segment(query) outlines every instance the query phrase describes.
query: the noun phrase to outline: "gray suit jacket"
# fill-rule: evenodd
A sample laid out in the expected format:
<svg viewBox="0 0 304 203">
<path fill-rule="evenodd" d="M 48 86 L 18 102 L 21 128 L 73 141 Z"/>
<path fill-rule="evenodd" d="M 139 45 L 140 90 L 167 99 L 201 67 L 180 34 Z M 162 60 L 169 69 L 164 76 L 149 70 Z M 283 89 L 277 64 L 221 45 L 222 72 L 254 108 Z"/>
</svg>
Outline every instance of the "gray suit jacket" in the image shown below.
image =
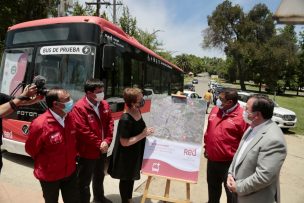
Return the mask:
<svg viewBox="0 0 304 203">
<path fill-rule="evenodd" d="M 229 173 L 232 174 L 236 181 L 238 203 L 267 203 L 280 202 L 279 193 L 279 175 L 281 167 L 286 157 L 287 153 L 286 143 L 284 135 L 279 127 L 272 120 L 268 120 L 262 128 L 257 131 L 255 136 L 249 144 L 241 156 L 238 164 L 235 167 L 236 158 L 240 149 L 248 135 L 248 129 L 245 133 L 242 139 L 239 147 L 229 168 Z"/>
</svg>

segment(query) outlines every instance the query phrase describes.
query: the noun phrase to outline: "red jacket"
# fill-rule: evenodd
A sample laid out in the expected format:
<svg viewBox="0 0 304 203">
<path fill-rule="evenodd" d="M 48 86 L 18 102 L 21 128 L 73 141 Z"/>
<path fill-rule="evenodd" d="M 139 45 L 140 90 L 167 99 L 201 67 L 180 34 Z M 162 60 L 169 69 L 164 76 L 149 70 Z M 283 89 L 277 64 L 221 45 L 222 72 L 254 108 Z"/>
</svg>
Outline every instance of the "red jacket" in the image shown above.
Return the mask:
<svg viewBox="0 0 304 203">
<path fill-rule="evenodd" d="M 94 110 L 88 102 L 85 96 L 77 102 L 74 106 L 72 112 L 76 127 L 77 133 L 76 140 L 77 138 L 77 149 L 80 157 L 90 159 L 96 159 L 100 157 L 100 145 L 102 141 L 106 141 L 109 146 L 110 146 L 113 136 L 114 121 L 113 120 L 112 115 L 109 104 L 104 100 L 100 102 L 99 109 L 100 119 Z"/>
<path fill-rule="evenodd" d="M 244 133 L 248 126 L 244 120 L 242 116 L 243 110 L 238 103 L 237 107 L 231 112 L 226 115 L 222 118 L 223 112 L 216 105 L 212 110 L 209 115 L 208 120 L 208 124 L 207 129 L 204 136 L 205 150 L 208 156 L 208 159 L 212 161 L 232 161 L 234 155 L 239 145 L 241 139 Z"/>
<path fill-rule="evenodd" d="M 66 116 L 65 121 L 65 128 L 63 128 L 53 116 L 48 109 L 47 111 L 35 119 L 31 124 L 29 130 L 28 138 L 25 144 L 25 149 L 28 154 L 34 159 L 34 174 L 37 179 L 45 181 L 55 181 L 70 176 L 76 169 L 76 157 L 77 153 L 76 148 L 76 141 L 75 136 L 76 132 L 73 126 L 73 119 L 70 115 Z"/>
</svg>

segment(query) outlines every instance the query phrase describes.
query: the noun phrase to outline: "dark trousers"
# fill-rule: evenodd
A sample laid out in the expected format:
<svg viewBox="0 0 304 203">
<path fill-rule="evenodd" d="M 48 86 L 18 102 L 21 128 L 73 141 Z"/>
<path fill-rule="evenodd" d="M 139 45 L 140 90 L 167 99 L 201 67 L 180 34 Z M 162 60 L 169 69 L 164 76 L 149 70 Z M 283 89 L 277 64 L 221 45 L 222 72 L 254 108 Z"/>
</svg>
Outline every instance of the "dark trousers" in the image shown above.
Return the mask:
<svg viewBox="0 0 304 203">
<path fill-rule="evenodd" d="M 133 189 L 134 185 L 134 180 L 120 180 L 119 185 L 120 194 L 122 202 L 123 203 L 128 203 L 128 200 L 132 198 Z"/>
<path fill-rule="evenodd" d="M 93 194 L 94 201 L 98 201 L 102 202 L 104 198 L 104 189 L 103 185 L 104 179 L 105 173 L 104 175 L 104 170 L 106 158 L 106 154 L 102 154 L 99 159 L 90 159 L 82 158 L 80 157 L 78 161 L 78 173 L 79 183 L 80 195 L 81 203 L 89 203 L 90 201 L 91 194 L 90 193 L 90 184 L 92 180 Z"/>
<path fill-rule="evenodd" d="M 227 203 L 232 203 L 233 198 L 231 193 L 227 187 L 226 183 L 227 179 L 228 172 L 231 161 L 225 162 L 217 162 L 208 160 L 207 165 L 207 174 L 208 192 L 208 196 L 209 198 L 208 203 L 219 203 L 222 191 L 222 184 L 224 184 L 225 189 L 227 197 Z"/>
<path fill-rule="evenodd" d="M 70 176 L 60 180 L 51 182 L 44 181 L 40 181 L 40 183 L 42 188 L 43 196 L 45 200 L 45 203 L 58 203 L 59 194 L 59 190 L 61 190 L 62 197 L 64 202 L 67 203 L 80 203 L 79 196 L 79 191 L 77 179 L 76 172 Z"/>
</svg>

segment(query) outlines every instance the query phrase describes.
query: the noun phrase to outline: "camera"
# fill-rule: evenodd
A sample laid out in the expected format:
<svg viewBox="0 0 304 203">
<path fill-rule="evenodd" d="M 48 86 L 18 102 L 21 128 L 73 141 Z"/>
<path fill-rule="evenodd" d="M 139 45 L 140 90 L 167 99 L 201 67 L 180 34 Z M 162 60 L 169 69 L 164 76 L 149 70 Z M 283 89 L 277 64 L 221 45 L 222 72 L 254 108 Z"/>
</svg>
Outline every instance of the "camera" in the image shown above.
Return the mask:
<svg viewBox="0 0 304 203">
<path fill-rule="evenodd" d="M 42 95 L 46 95 L 48 91 L 48 90 L 45 86 L 46 82 L 46 78 L 42 76 L 38 75 L 36 76 L 35 76 L 33 80 L 33 84 L 36 85 L 37 89 L 37 94 Z"/>
</svg>

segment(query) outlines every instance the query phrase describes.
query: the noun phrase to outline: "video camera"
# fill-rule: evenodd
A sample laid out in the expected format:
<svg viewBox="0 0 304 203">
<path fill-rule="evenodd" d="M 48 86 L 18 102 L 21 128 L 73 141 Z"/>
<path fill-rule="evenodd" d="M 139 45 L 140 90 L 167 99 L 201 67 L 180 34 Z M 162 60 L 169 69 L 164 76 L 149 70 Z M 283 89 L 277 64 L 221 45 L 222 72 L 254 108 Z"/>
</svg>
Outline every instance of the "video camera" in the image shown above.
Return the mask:
<svg viewBox="0 0 304 203">
<path fill-rule="evenodd" d="M 37 94 L 42 95 L 46 95 L 49 90 L 45 87 L 46 82 L 46 78 L 40 75 L 38 75 L 34 77 L 33 82 L 32 84 L 36 85 L 37 89 Z"/>
</svg>

